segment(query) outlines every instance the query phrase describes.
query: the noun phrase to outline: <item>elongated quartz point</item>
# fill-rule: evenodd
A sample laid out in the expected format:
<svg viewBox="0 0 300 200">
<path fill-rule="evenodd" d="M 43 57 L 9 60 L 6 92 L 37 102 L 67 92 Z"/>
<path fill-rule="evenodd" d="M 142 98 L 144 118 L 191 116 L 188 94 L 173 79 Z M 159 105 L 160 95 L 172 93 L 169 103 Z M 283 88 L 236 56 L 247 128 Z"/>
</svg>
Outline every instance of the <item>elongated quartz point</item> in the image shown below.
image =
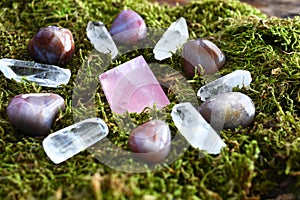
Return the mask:
<svg viewBox="0 0 300 200">
<path fill-rule="evenodd" d="M 44 150 L 49 158 L 56 164 L 58 164 L 68 159 L 89 147 L 102 139 L 107 136 L 109 131 L 107 126 L 105 122 L 99 118 L 90 118 L 74 124 L 58 131 L 50 135 L 43 140 L 43 146 Z"/>
<path fill-rule="evenodd" d="M 198 148 L 206 151 L 210 154 L 219 154 L 222 148 L 226 146 L 220 137 L 212 127 L 206 121 L 194 107 L 188 102 L 184 102 L 186 103 L 181 103 L 174 106 L 172 110 L 171 115 L 175 125 L 179 131 L 194 148 Z"/>
<path fill-rule="evenodd" d="M 232 89 L 236 87 L 242 88 L 243 87 L 249 87 L 252 80 L 250 72 L 246 70 L 237 70 L 233 72 L 215 80 L 203 86 L 198 90 L 197 95 L 203 101 L 211 97 L 219 94 L 228 92 L 232 92 Z"/>
<path fill-rule="evenodd" d="M 68 84 L 69 80 L 71 76 L 71 71 L 68 69 L 61 68 L 57 66 L 32 62 L 25 61 L 12 59 L 7 59 L 5 58 L 0 60 L 0 69 L 4 76 L 9 79 L 13 79 L 19 82 L 24 78 L 30 81 L 35 82 L 39 85 L 47 87 L 57 87 L 63 84 Z"/>
<path fill-rule="evenodd" d="M 155 46 L 153 50 L 153 52 L 155 55 L 155 59 L 159 60 L 163 60 L 172 56 L 172 53 L 175 53 L 177 50 L 179 48 L 184 44 L 189 37 L 188 29 L 187 26 L 186 21 L 182 16 L 181 18 L 171 24 L 170 26 L 163 35 L 162 37 Z"/>
<path fill-rule="evenodd" d="M 110 70 L 103 73 L 99 76 L 100 82 L 105 95 L 110 106 L 112 111 L 119 114 L 122 114 L 127 111 L 130 112 L 135 112 L 139 113 L 143 111 L 145 107 L 153 107 L 154 104 L 156 104 L 156 108 L 159 109 L 169 104 L 170 103 L 162 88 L 145 60 L 143 56 L 139 56 Z"/>
<path fill-rule="evenodd" d="M 111 53 L 111 56 L 113 60 L 118 54 L 118 50 L 110 34 L 103 23 L 99 21 L 100 22 L 94 22 L 90 21 L 87 26 L 86 31 L 87 31 L 87 35 L 91 42 L 94 46 L 96 50 L 100 52 L 100 53 L 107 54 Z"/>
</svg>

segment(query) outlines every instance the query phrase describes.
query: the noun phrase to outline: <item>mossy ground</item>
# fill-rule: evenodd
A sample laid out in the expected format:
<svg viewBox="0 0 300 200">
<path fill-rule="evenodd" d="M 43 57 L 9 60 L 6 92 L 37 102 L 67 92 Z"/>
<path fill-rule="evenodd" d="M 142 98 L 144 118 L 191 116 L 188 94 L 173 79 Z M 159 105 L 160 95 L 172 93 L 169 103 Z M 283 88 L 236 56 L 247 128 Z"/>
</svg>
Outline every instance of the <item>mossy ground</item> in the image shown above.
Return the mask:
<svg viewBox="0 0 300 200">
<path fill-rule="evenodd" d="M 68 85 L 57 89 L 44 88 L 28 82 L 20 83 L 6 79 L 1 73 L 0 96 L 0 199 L 161 199 L 259 199 L 274 198 L 280 194 L 293 194 L 295 199 L 300 199 L 300 123 L 299 119 L 300 105 L 300 18 L 289 19 L 267 18 L 257 10 L 237 1 L 225 0 L 206 0 L 172 8 L 142 1 L 85 1 L 77 0 L 55 1 L 25 1 L 21 3 L 5 0 L 0 3 L 0 48 L 1 58 L 12 58 L 26 60 L 31 60 L 27 52 L 27 45 L 29 41 L 40 28 L 49 25 L 56 25 L 70 29 L 74 35 L 76 47 L 75 57 L 66 67 L 72 70 L 72 80 Z M 37 138 L 20 136 L 8 122 L 5 110 L 10 99 L 17 94 L 33 92 L 53 92 L 65 97 L 67 108 L 58 117 L 51 131 L 56 131 L 73 123 L 72 91 L 78 70 L 93 48 L 86 36 L 85 28 L 89 20 L 101 20 L 109 27 L 117 13 L 124 8 L 131 8 L 141 14 L 149 27 L 168 27 L 172 21 L 184 16 L 188 23 L 191 38 L 201 37 L 210 39 L 220 47 L 227 57 L 227 62 L 220 72 L 226 74 L 236 69 L 245 69 L 251 72 L 253 79 L 251 90 L 243 91 L 252 98 L 256 106 L 256 118 L 250 127 L 224 131 L 220 134 L 227 145 L 220 155 L 198 158 L 199 151 L 190 147 L 177 161 L 158 171 L 140 174 L 132 174 L 116 171 L 102 164 L 86 150 L 61 164 L 55 165 L 49 160 L 43 150 L 41 143 L 43 138 Z M 111 115 L 102 93 L 95 96 L 98 115 L 104 118 L 109 124 L 112 140 L 125 144 L 126 136 L 118 138 L 118 128 L 113 122 L 109 122 Z M 190 81 L 194 88 L 199 88 L 203 83 L 202 77 L 195 77 Z M 177 69 L 181 66 L 175 58 L 168 62 Z M 118 62 L 126 60 L 123 55 Z M 79 102 L 78 107 L 84 111 Z"/>
</svg>

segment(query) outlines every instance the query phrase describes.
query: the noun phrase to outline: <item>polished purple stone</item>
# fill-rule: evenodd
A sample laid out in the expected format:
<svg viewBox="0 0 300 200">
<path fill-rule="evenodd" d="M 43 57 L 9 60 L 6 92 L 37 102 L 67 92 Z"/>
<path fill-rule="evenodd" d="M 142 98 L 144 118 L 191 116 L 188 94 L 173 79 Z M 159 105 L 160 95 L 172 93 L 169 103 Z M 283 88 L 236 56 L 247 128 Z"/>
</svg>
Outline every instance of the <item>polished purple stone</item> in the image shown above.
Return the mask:
<svg viewBox="0 0 300 200">
<path fill-rule="evenodd" d="M 18 95 L 11 99 L 8 106 L 6 111 L 9 120 L 18 130 L 26 135 L 35 136 L 43 136 L 47 134 L 52 126 L 55 118 L 61 109 L 62 111 L 65 107 L 64 103 L 64 99 L 60 96 L 56 94 L 50 93 L 33 93 L 29 94 L 22 94 Z"/>
<path fill-rule="evenodd" d="M 171 144 L 171 136 L 169 126 L 164 121 L 160 120 L 153 120 L 143 124 L 132 130 L 129 139 L 129 146 L 132 151 L 136 153 L 141 153 L 137 155 L 142 159 L 148 162 L 159 162 L 165 159 L 169 153 Z"/>
<path fill-rule="evenodd" d="M 49 27 L 42 28 L 30 41 L 28 45 L 28 51 L 30 56 L 37 62 L 55 65 L 64 65 L 68 63 L 72 58 L 75 50 L 74 45 L 74 40 L 71 31 L 65 28 L 61 28 L 54 26 L 47 26 Z"/>
<path fill-rule="evenodd" d="M 192 40 L 186 43 L 183 48 L 182 52 L 183 62 L 183 68 L 185 72 L 189 78 L 193 78 L 195 74 L 195 67 L 197 67 L 198 72 L 201 74 L 213 74 L 219 71 L 220 68 L 224 65 L 225 61 L 225 56 L 221 50 L 212 42 L 208 40 L 204 39 L 195 39 L 197 40 Z M 202 70 L 200 66 L 200 64 L 202 66 Z"/>
<path fill-rule="evenodd" d="M 155 103 L 158 110 L 162 108 L 170 103 L 167 97 L 159 83 L 145 60 L 142 56 L 138 56 L 140 57 L 135 58 L 112 69 L 101 74 L 99 77 L 102 88 L 112 111 L 116 113 L 121 114 L 125 113 L 126 111 L 131 112 L 135 112 L 139 113 L 143 111 L 145 107 L 152 107 Z"/>
<path fill-rule="evenodd" d="M 146 37 L 147 31 L 146 25 L 143 19 L 139 14 L 132 10 L 125 10 L 121 12 L 120 12 L 116 18 L 114 20 L 110 29 L 110 33 L 115 41 L 115 42 L 119 42 L 125 44 L 135 44 L 140 40 Z"/>
<path fill-rule="evenodd" d="M 210 123 L 213 128 L 219 127 L 219 125 L 223 125 L 224 129 L 233 129 L 239 126 L 247 126 L 253 122 L 255 114 L 255 106 L 251 98 L 244 94 L 239 92 L 227 92 L 229 93 L 224 93 L 216 95 L 210 98 L 204 102 L 200 105 L 199 110 L 200 114 Z"/>
</svg>

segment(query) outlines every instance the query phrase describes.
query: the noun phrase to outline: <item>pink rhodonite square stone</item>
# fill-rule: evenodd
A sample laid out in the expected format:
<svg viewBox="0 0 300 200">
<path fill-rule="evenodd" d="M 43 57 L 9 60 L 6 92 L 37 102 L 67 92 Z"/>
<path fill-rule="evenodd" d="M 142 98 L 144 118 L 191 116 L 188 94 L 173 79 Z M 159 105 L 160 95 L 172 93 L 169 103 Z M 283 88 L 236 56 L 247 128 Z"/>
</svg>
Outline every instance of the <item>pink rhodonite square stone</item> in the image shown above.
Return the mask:
<svg viewBox="0 0 300 200">
<path fill-rule="evenodd" d="M 160 109 L 170 103 L 168 99 L 156 78 L 148 65 L 143 57 L 144 56 L 139 56 L 110 70 L 103 73 L 99 77 L 100 81 L 103 90 L 113 112 L 120 114 L 122 114 L 127 111 L 140 113 L 145 107 L 153 107 L 154 103 L 156 104 L 156 108 Z"/>
</svg>

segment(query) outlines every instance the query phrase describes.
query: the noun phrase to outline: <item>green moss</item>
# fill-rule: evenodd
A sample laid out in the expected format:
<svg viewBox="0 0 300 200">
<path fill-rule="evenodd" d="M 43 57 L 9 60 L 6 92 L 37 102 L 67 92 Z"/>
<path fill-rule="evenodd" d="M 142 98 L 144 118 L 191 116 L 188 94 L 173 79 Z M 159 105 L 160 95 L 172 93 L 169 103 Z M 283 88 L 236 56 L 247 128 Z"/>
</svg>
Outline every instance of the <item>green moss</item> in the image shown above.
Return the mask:
<svg viewBox="0 0 300 200">
<path fill-rule="evenodd" d="M 74 36 L 76 45 L 75 57 L 67 67 L 72 70 L 71 84 L 57 89 L 44 88 L 28 82 L 18 83 L 12 80 L 7 80 L 1 73 L 0 94 L 0 199 L 213 199 L 248 199 L 271 198 L 283 193 L 292 193 L 296 198 L 300 198 L 299 188 L 300 158 L 300 118 L 300 18 L 288 19 L 268 18 L 257 10 L 240 2 L 231 0 L 207 0 L 194 2 L 182 7 L 170 7 L 149 2 L 128 0 L 124 1 L 70 1 L 25 1 L 20 3 L 7 0 L 0 3 L 0 49 L 1 57 L 31 60 L 26 48 L 29 41 L 40 28 L 49 25 L 56 25 L 71 29 Z M 109 138 L 120 147 L 126 148 L 128 133 L 118 127 L 99 85 L 94 85 L 97 95 L 90 95 L 84 85 L 95 81 L 94 74 L 102 70 L 103 59 L 96 54 L 91 58 L 93 48 L 86 37 L 85 28 L 89 20 L 100 20 L 110 26 L 114 17 L 123 8 L 131 8 L 141 14 L 149 27 L 166 28 L 172 22 L 182 16 L 186 18 L 192 38 L 205 37 L 217 44 L 226 55 L 227 61 L 220 73 L 226 74 L 236 69 L 246 69 L 251 72 L 253 79 L 251 90 L 242 91 L 252 98 L 256 106 L 256 116 L 253 124 L 249 127 L 223 131 L 221 135 L 227 146 L 219 156 L 206 155 L 202 158 L 198 157 L 199 151 L 190 147 L 178 160 L 162 169 L 154 172 L 141 174 L 129 174 L 113 170 L 97 161 L 87 150 L 58 165 L 54 165 L 44 153 L 41 143 L 43 138 L 31 138 L 18 135 L 8 121 L 5 111 L 10 99 L 17 94 L 33 92 L 52 92 L 62 95 L 66 100 L 66 110 L 60 113 L 51 131 L 55 131 L 74 123 L 74 116 L 96 114 L 107 122 L 111 132 Z M 144 53 L 147 60 L 153 59 L 150 51 L 144 50 L 124 55 L 110 66 L 115 66 L 126 61 L 140 53 Z M 164 62 L 181 71 L 180 58 L 175 57 Z M 189 81 L 194 89 L 199 88 L 204 83 L 203 78 L 198 76 Z M 152 116 L 144 114 L 130 114 L 133 120 L 140 123 Z M 73 99 L 75 92 L 86 92 L 86 99 Z M 169 116 L 168 121 L 172 130 L 176 130 Z M 83 73 L 76 74 L 82 66 L 87 70 Z M 170 99 L 175 100 L 170 93 Z"/>
</svg>

